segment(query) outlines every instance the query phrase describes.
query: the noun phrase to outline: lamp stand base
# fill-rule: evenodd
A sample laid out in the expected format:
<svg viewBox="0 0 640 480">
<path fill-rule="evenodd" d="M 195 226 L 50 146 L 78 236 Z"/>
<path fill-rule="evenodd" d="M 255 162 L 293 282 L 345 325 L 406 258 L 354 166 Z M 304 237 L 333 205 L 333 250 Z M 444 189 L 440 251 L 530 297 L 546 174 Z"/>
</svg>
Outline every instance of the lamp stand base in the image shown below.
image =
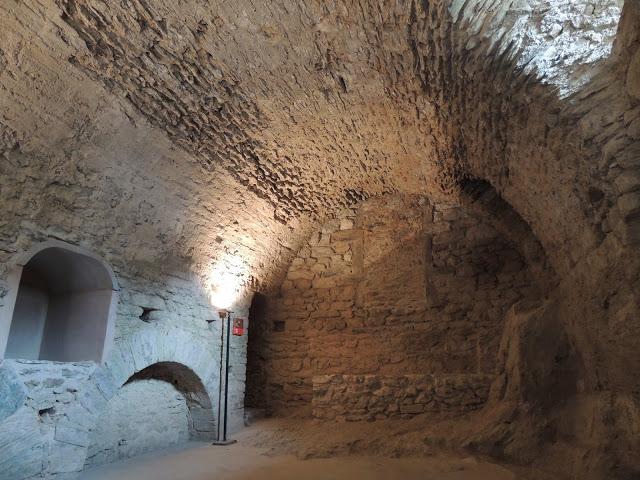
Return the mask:
<svg viewBox="0 0 640 480">
<path fill-rule="evenodd" d="M 212 442 L 212 445 L 219 446 L 225 446 L 237 443 L 237 440 L 233 439 L 228 439 L 230 440 L 217 440 Z"/>
</svg>

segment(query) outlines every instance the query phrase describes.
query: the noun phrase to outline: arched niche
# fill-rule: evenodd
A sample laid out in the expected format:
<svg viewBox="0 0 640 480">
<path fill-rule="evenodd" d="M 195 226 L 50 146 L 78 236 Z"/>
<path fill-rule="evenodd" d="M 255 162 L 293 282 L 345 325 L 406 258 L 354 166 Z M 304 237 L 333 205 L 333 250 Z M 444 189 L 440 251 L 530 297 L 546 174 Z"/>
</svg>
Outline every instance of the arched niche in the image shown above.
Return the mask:
<svg viewBox="0 0 640 480">
<path fill-rule="evenodd" d="M 129 378 L 125 384 L 147 379 L 157 379 L 169 383 L 185 397 L 189 413 L 189 432 L 191 440 L 212 440 L 215 427 L 212 405 L 208 394 L 202 382 L 195 372 L 188 367 L 176 362 L 158 362 L 139 371 Z"/>
<path fill-rule="evenodd" d="M 265 361 L 266 338 L 270 327 L 275 331 L 280 331 L 284 330 L 284 322 L 278 321 L 273 325 L 267 323 L 268 301 L 266 296 L 256 291 L 252 299 L 248 317 L 249 327 L 247 337 L 247 352 L 245 390 L 244 405 L 246 409 L 261 409 L 265 408 L 266 402 L 266 372 L 264 371 Z"/>
<path fill-rule="evenodd" d="M 82 361 L 102 361 L 106 356 L 112 336 L 118 287 L 112 270 L 96 255 L 83 249 L 58 241 L 48 241 L 37 246 L 17 259 L 9 278 L 9 293 L 0 312 L 0 352 L 4 358 L 59 361 L 63 362 Z"/>
<path fill-rule="evenodd" d="M 553 267 L 550 263 L 544 248 L 526 220 L 501 196 L 492 184 L 484 179 L 468 177 L 460 182 L 460 202 L 466 208 L 489 219 L 494 227 L 520 251 L 537 283 L 545 291 L 550 291 L 557 283 L 557 275 Z"/>
</svg>

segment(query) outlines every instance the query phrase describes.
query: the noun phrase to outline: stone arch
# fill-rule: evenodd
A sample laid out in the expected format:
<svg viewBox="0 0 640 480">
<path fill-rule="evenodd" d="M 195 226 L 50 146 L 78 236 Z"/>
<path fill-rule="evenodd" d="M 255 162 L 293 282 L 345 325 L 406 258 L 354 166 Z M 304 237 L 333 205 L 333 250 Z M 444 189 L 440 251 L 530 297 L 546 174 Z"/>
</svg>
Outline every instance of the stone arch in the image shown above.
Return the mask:
<svg viewBox="0 0 640 480">
<path fill-rule="evenodd" d="M 203 382 L 188 366 L 175 362 L 157 362 L 133 374 L 115 393 L 107 404 L 102 417 L 98 416 L 96 425 L 87 448 L 85 467 L 111 462 L 146 452 L 192 440 L 204 441 L 214 439 L 215 425 L 211 401 Z"/>
<path fill-rule="evenodd" d="M 173 362 L 182 364 L 191 369 L 202 381 L 206 388 L 217 384 L 217 361 L 210 351 L 210 343 L 204 339 L 194 343 L 193 335 L 178 328 L 148 326 L 141 329 L 134 334 L 116 343 L 101 372 L 105 376 L 110 378 L 109 382 L 117 386 L 123 385 L 131 376 L 151 365 L 162 362 Z"/>
<path fill-rule="evenodd" d="M 32 258 L 41 251 L 51 248 L 60 248 L 82 255 L 89 257 L 102 264 L 110 280 L 114 290 L 119 290 L 119 284 L 116 276 L 112 268 L 97 254 L 85 248 L 55 239 L 51 239 L 32 246 L 29 250 L 15 256 L 10 265 L 14 267 L 22 267 Z"/>
<path fill-rule="evenodd" d="M 39 359 L 62 361 L 103 361 L 107 356 L 111 345 L 119 287 L 115 274 L 109 265 L 96 254 L 83 248 L 56 240 L 49 240 L 33 246 L 30 250 L 18 255 L 9 263 L 8 294 L 4 303 L 0 308 L 0 353 L 2 357 L 10 355 L 16 358 Z M 72 339 L 78 336 L 89 340 L 80 345 Z M 38 311 L 23 311 L 25 306 L 30 308 L 35 305 L 39 307 Z M 15 346 L 24 339 L 30 339 L 27 346 Z M 13 323 L 17 320 L 29 319 L 27 324 Z M 40 334 L 32 336 L 34 324 Z M 38 303 L 31 298 L 30 294 L 38 295 Z M 9 344 L 11 338 L 16 340 Z"/>
<path fill-rule="evenodd" d="M 194 340 L 193 335 L 174 327 L 159 328 L 149 325 L 123 340 L 116 341 L 106 361 L 98 367 L 84 384 L 84 388 L 78 392 L 78 408 L 74 408 L 66 412 L 67 424 L 72 426 L 74 438 L 84 438 L 82 447 L 77 448 L 75 461 L 79 472 L 86 463 L 91 433 L 95 429 L 99 417 L 106 409 L 109 401 L 115 396 L 120 388 L 139 373 L 154 365 L 167 363 L 178 365 L 192 373 L 191 378 L 197 378 L 203 390 L 199 390 L 199 395 L 206 394 L 209 399 L 213 398 L 210 394 L 218 389 L 218 379 L 219 359 L 210 353 L 210 344 L 204 339 Z M 211 417 L 216 417 L 212 404 Z"/>
<path fill-rule="evenodd" d="M 549 262 L 546 252 L 544 248 L 528 223 L 512 205 L 503 198 L 489 181 L 478 178 L 465 178 L 460 183 L 460 201 L 461 205 L 473 212 L 477 213 L 490 220 L 492 224 L 520 253 L 526 261 L 528 266 L 538 285 L 549 291 L 557 283 L 557 274 Z"/>
<path fill-rule="evenodd" d="M 125 385 L 144 379 L 159 379 L 171 384 L 184 395 L 190 412 L 189 425 L 190 434 L 192 439 L 203 440 L 211 440 L 215 427 L 212 405 L 210 398 L 200 378 L 189 368 L 179 363 L 173 362 L 158 362 L 138 372 L 128 379 Z"/>
</svg>

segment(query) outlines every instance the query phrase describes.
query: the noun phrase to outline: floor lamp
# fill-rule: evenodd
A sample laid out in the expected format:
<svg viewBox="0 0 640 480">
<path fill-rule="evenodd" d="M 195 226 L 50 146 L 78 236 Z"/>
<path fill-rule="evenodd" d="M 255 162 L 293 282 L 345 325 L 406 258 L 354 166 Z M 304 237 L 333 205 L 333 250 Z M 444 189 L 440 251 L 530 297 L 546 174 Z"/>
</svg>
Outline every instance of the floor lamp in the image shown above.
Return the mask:
<svg viewBox="0 0 640 480">
<path fill-rule="evenodd" d="M 229 445 L 237 442 L 235 440 L 227 440 L 228 404 L 228 390 L 229 368 L 230 339 L 231 311 L 225 310 L 218 311 L 221 321 L 221 335 L 220 352 L 221 350 L 220 366 L 218 404 L 217 438 L 212 445 Z M 226 321 L 226 353 L 224 356 L 225 363 L 224 370 L 224 409 L 222 409 L 222 375 L 223 353 L 223 348 L 225 348 L 225 319 Z M 222 436 L 220 435 L 221 415 L 222 410 L 224 410 L 224 414 Z"/>
</svg>

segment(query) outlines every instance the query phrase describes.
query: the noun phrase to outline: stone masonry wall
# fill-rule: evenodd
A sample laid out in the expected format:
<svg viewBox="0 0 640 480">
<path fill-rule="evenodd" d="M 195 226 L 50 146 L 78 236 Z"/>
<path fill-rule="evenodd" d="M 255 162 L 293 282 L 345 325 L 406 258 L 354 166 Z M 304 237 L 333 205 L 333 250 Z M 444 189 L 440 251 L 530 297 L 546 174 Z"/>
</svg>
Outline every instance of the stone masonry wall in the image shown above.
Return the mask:
<svg viewBox="0 0 640 480">
<path fill-rule="evenodd" d="M 12 291 L 7 279 L 15 268 L 15 259 L 42 242 L 54 239 L 91 251 L 112 267 L 119 287 L 112 347 L 103 364 L 91 363 L 24 362 L 19 359 L 0 359 L 0 480 L 17 480 L 25 478 L 74 478 L 83 467 L 95 425 L 118 390 L 135 373 L 157 362 L 176 362 L 192 370 L 206 388 L 216 414 L 220 358 L 220 322 L 206 281 L 220 281 L 218 273 L 202 274 L 224 257 L 225 243 L 200 235 L 222 235 L 225 229 L 238 229 L 237 221 L 253 225 L 247 217 L 255 215 L 267 217 L 257 204 L 228 222 L 207 209 L 194 184 L 182 185 L 169 169 L 154 163 L 154 159 L 185 165 L 180 151 L 169 157 L 162 153 L 167 141 L 151 130 L 145 130 L 145 144 L 155 146 L 150 157 L 136 149 L 137 141 L 126 135 L 132 125 L 120 127 L 90 144 L 70 138 L 72 146 L 53 143 L 44 151 L 14 151 L 0 162 L 0 189 L 5 214 L 0 226 L 0 309 L 6 308 Z M 231 337 L 229 424 L 232 432 L 242 427 L 246 337 Z M 220 256 L 208 255 L 208 262 L 199 261 L 182 242 L 196 241 L 204 249 L 215 245 L 221 249 Z M 130 427 L 144 433 L 146 419 L 140 418 Z M 241 316 L 247 313 L 241 298 L 233 308 Z M 272 248 L 252 243 L 252 251 Z M 153 389 L 142 395 L 153 399 Z M 236 256 L 248 258 L 241 250 Z M 287 241 L 284 234 L 277 237 Z"/>
<path fill-rule="evenodd" d="M 164 446 L 151 432 L 160 427 L 171 429 L 176 423 L 175 408 L 160 408 L 152 415 L 135 415 L 131 409 L 115 409 L 110 407 L 112 399 L 125 395 L 130 386 L 125 384 L 135 373 L 160 362 L 172 362 L 189 370 L 203 385 L 213 407 L 204 420 L 214 423 L 216 418 L 220 357 L 220 323 L 207 297 L 194 280 L 185 275 L 159 276 L 155 279 L 131 278 L 124 274 L 118 276 L 120 287 L 114 344 L 103 365 L 92 362 L 74 363 L 4 359 L 0 364 L 0 479 L 53 478 L 59 480 L 74 479 L 85 466 L 87 455 L 96 455 L 94 461 L 108 461 Z M 232 432 L 242 427 L 246 337 L 232 337 L 229 410 L 229 425 Z M 100 436 L 100 422 L 119 425 L 126 420 L 127 430 L 120 439 L 131 440 L 136 444 L 132 448 L 95 445 L 98 440 L 107 442 L 111 436 Z M 158 391 L 154 382 L 144 381 L 135 386 L 137 402 L 158 403 Z M 148 319 L 142 319 L 143 308 L 157 308 Z M 196 433 L 199 440 L 204 433 L 211 439 L 215 433 L 215 428 Z M 179 435 L 170 441 L 180 441 L 190 438 Z M 191 416 L 203 413 L 199 410 L 190 412 Z"/>
<path fill-rule="evenodd" d="M 268 406 L 275 411 L 310 406 L 313 394 L 312 379 L 319 375 L 371 375 L 392 376 L 412 374 L 493 374 L 505 310 L 515 302 L 534 293 L 529 274 L 520 254 L 500 236 L 487 220 L 469 214 L 454 205 L 432 204 L 425 197 L 399 196 L 371 200 L 327 223 L 314 234 L 292 262 L 278 297 L 270 299 L 267 318 L 270 327 L 263 334 L 263 385 L 246 387 L 264 389 Z"/>
<path fill-rule="evenodd" d="M 391 376 L 369 375 L 326 375 L 313 377 L 313 418 L 327 420 L 366 421 L 394 418 L 409 418 L 419 414 L 453 411 L 460 412 L 476 410 L 487 401 L 494 375 L 472 374 L 450 375 L 405 375 Z"/>
<path fill-rule="evenodd" d="M 609 54 L 620 0 L 565 0 L 398 2 L 384 9 L 378 1 L 346 2 L 223 2 L 210 9 L 204 2 L 99 1 L 41 0 L 37 2 L 0 2 L 0 88 L 3 111 L 0 121 L 0 308 L 6 295 L 6 268 L 14 255 L 45 239 L 56 238 L 93 250 L 114 267 L 122 288 L 115 347 L 105 366 L 2 362 L 0 375 L 0 472 L 11 478 L 72 475 L 79 466 L 67 460 L 84 456 L 82 442 L 99 412 L 130 375 L 154 362 L 172 360 L 190 366 L 209 388 L 216 388 L 217 330 L 202 323 L 213 318 L 200 278 L 223 264 L 239 265 L 231 277 L 266 290 L 275 286 L 311 222 L 364 199 L 391 192 L 456 195 L 461 182 L 470 177 L 486 180 L 528 222 L 560 277 L 558 322 L 565 325 L 584 370 L 576 378 L 579 395 L 560 404 L 585 406 L 551 413 L 552 425 L 540 422 L 541 435 L 521 442 L 520 450 L 536 452 L 552 430 L 577 449 L 551 455 L 575 466 L 571 478 L 609 478 L 639 471 L 637 430 L 640 353 L 639 291 L 640 195 L 638 167 L 640 131 L 640 9 L 636 0 L 627 0 L 611 62 L 590 63 Z M 441 245 L 444 265 L 439 268 L 437 252 L 411 244 L 410 210 L 396 209 L 405 224 L 342 228 L 352 259 L 313 254 L 312 247 L 330 247 L 337 225 L 307 248 L 298 279 L 284 285 L 265 354 L 266 391 L 272 403 L 310 405 L 313 372 L 384 370 L 384 375 L 401 372 L 489 370 L 500 313 L 512 293 L 524 291 L 516 281 L 489 272 L 487 286 L 478 279 L 513 250 L 493 254 L 493 244 L 476 249 L 491 258 L 488 266 L 472 263 L 471 275 L 438 271 L 467 265 L 473 254 L 453 255 L 468 237 Z M 130 293 L 163 297 L 167 307 L 155 322 L 143 322 Z M 232 379 L 234 412 L 241 409 L 244 339 L 234 339 Z M 521 72 L 523 63 L 532 65 L 552 83 L 547 85 Z M 82 372 L 69 388 L 55 384 L 77 368 Z M 564 93 L 591 78 L 577 94 L 560 101 L 555 86 Z M 436 233 L 418 232 L 427 247 L 436 245 Z M 461 298 L 459 305 L 439 305 L 438 296 Z M 527 411 L 514 430 L 533 425 Z M 385 254 L 384 238 L 401 240 Z M 45 399 L 44 409 L 34 406 L 33 397 Z M 198 272 L 199 280 L 182 272 Z"/>
</svg>

